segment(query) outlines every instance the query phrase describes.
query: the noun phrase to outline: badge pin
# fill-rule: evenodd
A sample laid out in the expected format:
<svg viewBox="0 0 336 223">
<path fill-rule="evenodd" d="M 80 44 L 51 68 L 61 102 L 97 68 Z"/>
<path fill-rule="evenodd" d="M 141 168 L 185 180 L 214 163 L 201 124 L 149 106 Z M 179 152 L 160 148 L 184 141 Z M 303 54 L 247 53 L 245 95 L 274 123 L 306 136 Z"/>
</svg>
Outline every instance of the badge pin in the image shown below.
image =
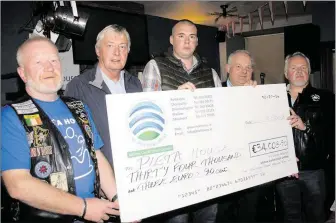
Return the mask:
<svg viewBox="0 0 336 223">
<path fill-rule="evenodd" d="M 81 119 L 83 123 L 88 124 L 89 122 L 89 120 L 85 112 L 81 112 L 79 115 L 80 121 Z"/>
<path fill-rule="evenodd" d="M 50 174 L 50 181 L 51 185 L 55 187 L 64 191 L 68 191 L 68 185 L 67 181 L 66 174 L 65 172 L 58 172 Z"/>
<path fill-rule="evenodd" d="M 91 127 L 88 125 L 84 125 L 84 128 L 86 132 L 91 139 L 93 138 L 92 133 Z"/>
<path fill-rule="evenodd" d="M 34 171 L 36 176 L 40 178 L 47 178 L 50 174 L 52 170 L 51 171 L 51 166 L 48 162 L 44 161 L 42 161 L 38 162 L 35 166 Z"/>
<path fill-rule="evenodd" d="M 311 95 L 312 100 L 315 101 L 315 102 L 320 100 L 320 96 L 316 94 L 312 94 L 314 95 Z"/>
</svg>

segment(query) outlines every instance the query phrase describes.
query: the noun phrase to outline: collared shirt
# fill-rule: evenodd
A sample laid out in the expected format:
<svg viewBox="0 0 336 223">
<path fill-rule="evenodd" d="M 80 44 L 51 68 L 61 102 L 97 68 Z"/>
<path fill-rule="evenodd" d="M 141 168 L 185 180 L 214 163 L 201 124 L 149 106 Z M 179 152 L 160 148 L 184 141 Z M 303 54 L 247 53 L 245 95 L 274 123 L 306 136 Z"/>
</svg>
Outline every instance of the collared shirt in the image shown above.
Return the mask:
<svg viewBox="0 0 336 223">
<path fill-rule="evenodd" d="M 290 92 L 290 85 L 289 83 L 286 87 L 287 93 L 289 93 L 289 95 L 291 95 Z M 295 98 L 294 100 L 291 96 L 291 105 L 293 106 L 296 100 Z"/>
<path fill-rule="evenodd" d="M 160 71 L 156 62 L 153 58 L 152 60 L 149 61 L 144 69 L 141 79 L 142 86 L 144 92 L 157 91 L 161 91 L 161 78 Z M 222 87 L 221 81 L 218 75 L 214 69 L 211 69 L 215 86 L 216 87 Z M 196 66 L 198 62 L 195 56 L 193 56 L 193 64 L 191 69 L 187 70 L 183 63 L 183 67 L 184 69 L 188 74 L 191 73 Z"/>
<path fill-rule="evenodd" d="M 113 94 L 124 94 L 126 93 L 124 81 L 124 71 L 123 69 L 120 73 L 120 77 L 119 80 L 115 82 L 116 81 L 111 80 L 98 66 L 97 69 L 102 75 L 102 77 L 105 83 L 109 89 L 112 95 Z"/>
<path fill-rule="evenodd" d="M 229 77 L 226 82 L 227 83 L 227 87 L 233 87 L 232 82 L 231 84 Z"/>
</svg>

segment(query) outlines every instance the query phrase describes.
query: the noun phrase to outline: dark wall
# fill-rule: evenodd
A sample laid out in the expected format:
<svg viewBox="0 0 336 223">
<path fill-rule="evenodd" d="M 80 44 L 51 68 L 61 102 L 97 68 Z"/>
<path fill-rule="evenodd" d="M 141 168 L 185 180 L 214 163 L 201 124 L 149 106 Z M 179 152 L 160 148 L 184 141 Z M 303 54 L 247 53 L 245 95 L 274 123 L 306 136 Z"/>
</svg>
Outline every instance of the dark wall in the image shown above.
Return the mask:
<svg viewBox="0 0 336 223">
<path fill-rule="evenodd" d="M 229 56 L 229 55 L 235 51 L 238 50 L 244 50 L 245 48 L 245 38 L 243 36 L 239 35 L 235 35 L 234 37 L 226 38 L 226 50 L 227 60 Z"/>
<path fill-rule="evenodd" d="M 302 24 L 304 25 L 289 26 L 284 28 L 285 56 L 293 53 L 299 51 L 305 54 L 310 60 L 311 67 L 312 71 L 320 71 L 320 27 L 316 25 L 310 24 Z"/>
<path fill-rule="evenodd" d="M 127 62 L 129 66 L 140 65 L 146 64 L 149 60 L 147 27 L 146 22 L 146 16 L 144 15 L 124 12 L 99 8 L 95 8 L 87 6 L 78 6 L 78 12 L 85 12 L 90 15 L 89 19 L 86 26 L 86 32 L 79 38 L 73 38 L 73 56 L 75 64 L 94 64 L 97 60 L 95 49 L 96 38 L 99 32 L 107 26 L 113 24 L 117 24 L 125 27 L 129 34 L 131 39 L 131 47 Z"/>
<path fill-rule="evenodd" d="M 322 1 L 320 2 L 307 2 L 307 4 L 313 4 L 312 11 L 312 23 L 319 26 L 320 28 L 320 41 L 323 42 L 331 41 L 335 41 L 335 1 Z"/>
<path fill-rule="evenodd" d="M 148 15 L 147 18 L 149 50 L 149 54 L 159 54 L 167 51 L 168 47 L 171 46 L 169 42 L 169 38 L 171 34 L 172 28 L 177 21 L 169 19 L 153 16 Z M 219 73 L 220 69 L 219 54 L 219 44 L 215 38 L 217 32 L 217 28 L 200 25 L 196 25 L 198 30 L 198 36 L 199 42 L 196 51 L 200 56 L 206 58 L 209 65 Z"/>
<path fill-rule="evenodd" d="M 29 20 L 33 10 L 32 7 L 32 2 L 16 1 L 1 1 L 1 69 L 1 105 L 13 101 L 19 95 L 21 95 L 21 90 L 24 89 L 24 85 L 16 72 L 17 66 L 16 57 L 16 53 L 17 49 L 22 42 L 28 38 L 29 32 L 24 32 L 18 33 L 19 29 L 26 24 Z"/>
<path fill-rule="evenodd" d="M 18 47 L 24 40 L 28 38 L 28 32 L 18 33 L 20 27 L 29 21 L 30 17 L 32 13 L 32 2 L 16 1 L 1 1 L 1 63 L 1 73 L 2 75 L 11 73 L 16 72 L 17 65 L 16 60 L 16 52 Z"/>
</svg>

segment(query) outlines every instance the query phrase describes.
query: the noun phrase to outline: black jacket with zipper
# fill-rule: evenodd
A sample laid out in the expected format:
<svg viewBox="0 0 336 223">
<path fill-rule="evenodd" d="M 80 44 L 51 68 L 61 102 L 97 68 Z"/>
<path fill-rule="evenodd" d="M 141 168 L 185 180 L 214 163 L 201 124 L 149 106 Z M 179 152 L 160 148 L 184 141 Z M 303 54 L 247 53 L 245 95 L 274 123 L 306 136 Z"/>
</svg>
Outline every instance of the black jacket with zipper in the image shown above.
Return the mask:
<svg viewBox="0 0 336 223">
<path fill-rule="evenodd" d="M 319 89 L 312 87 L 310 84 L 303 89 L 302 93 L 299 93 L 297 99 L 292 106 L 290 93 L 288 93 L 289 104 L 297 115 L 302 119 L 306 126 L 306 130 L 302 131 L 293 127 L 293 135 L 296 155 L 299 160 L 298 165 L 299 170 L 311 170 L 324 169 L 327 159 L 334 159 L 335 155 L 335 98 L 334 94 L 326 90 Z"/>
</svg>

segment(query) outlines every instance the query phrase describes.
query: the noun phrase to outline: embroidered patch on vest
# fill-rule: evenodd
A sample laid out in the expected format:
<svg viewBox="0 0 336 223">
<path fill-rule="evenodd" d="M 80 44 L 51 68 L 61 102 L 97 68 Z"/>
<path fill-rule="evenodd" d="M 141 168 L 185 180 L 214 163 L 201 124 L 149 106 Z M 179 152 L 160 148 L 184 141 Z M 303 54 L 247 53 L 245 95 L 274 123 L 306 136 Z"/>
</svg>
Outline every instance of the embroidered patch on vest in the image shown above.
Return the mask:
<svg viewBox="0 0 336 223">
<path fill-rule="evenodd" d="M 42 178 L 46 178 L 50 175 L 51 171 L 51 166 L 48 162 L 44 161 L 41 161 L 37 163 L 34 168 L 34 171 L 37 177 Z"/>
<path fill-rule="evenodd" d="M 39 115 L 40 114 L 35 114 L 31 115 L 24 115 L 25 123 L 26 121 L 27 126 L 37 126 L 42 125 L 42 121 Z"/>
<path fill-rule="evenodd" d="M 50 181 L 51 185 L 55 187 L 64 191 L 68 192 L 68 187 L 67 178 L 65 172 L 58 172 L 50 174 Z"/>
<path fill-rule="evenodd" d="M 80 111 L 79 118 L 83 123 L 88 124 L 89 122 L 87 115 L 83 110 L 81 113 Z"/>
<path fill-rule="evenodd" d="M 315 102 L 320 100 L 320 96 L 316 94 L 312 94 L 314 95 L 311 95 L 312 100 L 315 101 Z"/>
<path fill-rule="evenodd" d="M 33 127 L 34 136 L 33 134 L 34 140 L 34 147 L 48 146 L 47 145 L 46 141 L 49 133 L 49 130 L 38 126 L 34 126 L 36 127 Z"/>
<path fill-rule="evenodd" d="M 29 147 L 31 147 L 32 144 L 34 139 L 34 132 L 32 131 L 28 133 L 26 133 L 26 134 Z"/>
<path fill-rule="evenodd" d="M 14 107 L 18 114 L 30 114 L 38 112 L 37 108 L 35 106 L 31 100 L 29 100 L 27 101 L 22 103 L 12 104 L 13 108 Z"/>
<path fill-rule="evenodd" d="M 68 102 L 66 103 L 70 109 L 74 109 L 79 118 L 84 124 L 88 124 L 89 123 L 87 114 L 86 113 L 84 108 L 84 104 L 82 102 L 78 101 L 74 101 L 72 102 Z"/>
<path fill-rule="evenodd" d="M 50 146 L 45 146 L 41 147 L 34 147 L 30 148 L 30 153 L 31 157 L 44 156 L 53 154 L 52 153 L 52 147 Z"/>
<path fill-rule="evenodd" d="M 92 131 L 90 126 L 88 125 L 84 125 L 84 128 L 89 137 L 92 139 L 93 137 Z"/>
</svg>

